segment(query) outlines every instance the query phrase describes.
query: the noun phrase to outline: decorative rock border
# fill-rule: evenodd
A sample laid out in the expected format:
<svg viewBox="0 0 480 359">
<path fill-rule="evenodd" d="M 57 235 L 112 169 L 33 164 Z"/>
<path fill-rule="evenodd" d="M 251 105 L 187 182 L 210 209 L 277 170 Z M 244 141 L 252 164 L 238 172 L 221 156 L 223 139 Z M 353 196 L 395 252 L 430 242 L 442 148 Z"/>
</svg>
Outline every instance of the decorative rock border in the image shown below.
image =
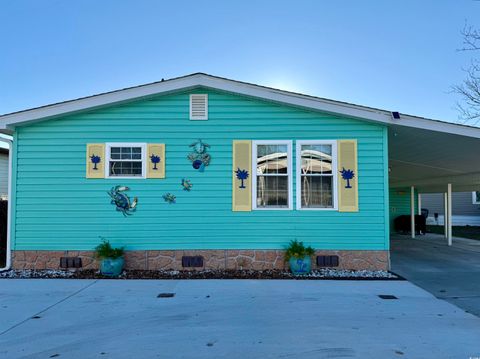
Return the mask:
<svg viewBox="0 0 480 359">
<path fill-rule="evenodd" d="M 295 276 L 291 273 L 287 271 L 274 269 L 262 271 L 250 270 L 213 270 L 191 271 L 160 270 L 156 271 L 148 270 L 126 270 L 117 278 L 106 277 L 101 275 L 99 271 L 93 269 L 72 271 L 66 270 L 12 270 L 0 272 L 0 278 L 19 279 L 84 279 L 173 279 L 177 280 L 182 279 L 273 279 L 320 280 L 404 280 L 403 278 L 387 271 L 375 271 L 363 270 L 359 271 L 343 270 L 339 270 L 328 268 L 313 271 L 307 275 Z"/>
<path fill-rule="evenodd" d="M 287 269 L 284 259 L 284 250 L 147 250 L 145 251 L 125 251 L 126 270 L 133 270 L 253 270 L 257 271 L 272 270 L 282 270 Z M 54 270 L 59 269 L 61 257 L 81 257 L 83 265 L 82 269 L 98 269 L 98 262 L 94 259 L 94 251 L 23 251 L 17 250 L 12 252 L 12 269 L 32 269 L 41 270 L 50 269 Z M 339 255 L 339 269 L 358 270 L 389 270 L 389 251 L 339 250 L 317 251 L 314 255 Z M 182 256 L 204 256 L 204 266 L 199 268 L 182 268 Z M 317 269 L 314 262 L 313 269 Z"/>
</svg>

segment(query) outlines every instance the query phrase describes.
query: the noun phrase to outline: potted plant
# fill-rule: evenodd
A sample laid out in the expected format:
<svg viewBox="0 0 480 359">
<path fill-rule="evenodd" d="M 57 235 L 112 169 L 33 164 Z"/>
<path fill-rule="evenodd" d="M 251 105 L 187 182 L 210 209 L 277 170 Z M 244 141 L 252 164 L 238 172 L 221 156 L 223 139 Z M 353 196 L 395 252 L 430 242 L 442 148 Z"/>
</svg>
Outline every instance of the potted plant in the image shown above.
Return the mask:
<svg viewBox="0 0 480 359">
<path fill-rule="evenodd" d="M 114 277 L 119 276 L 122 272 L 124 265 L 124 247 L 113 248 L 109 241 L 102 237 L 102 242 L 95 249 L 96 257 L 100 259 L 100 271 L 102 275 Z"/>
<path fill-rule="evenodd" d="M 290 269 L 293 274 L 298 275 L 307 274 L 311 272 L 311 256 L 315 253 L 314 249 L 310 246 L 306 247 L 303 243 L 296 240 L 292 240 L 286 248 L 285 259 L 289 264 Z"/>
</svg>

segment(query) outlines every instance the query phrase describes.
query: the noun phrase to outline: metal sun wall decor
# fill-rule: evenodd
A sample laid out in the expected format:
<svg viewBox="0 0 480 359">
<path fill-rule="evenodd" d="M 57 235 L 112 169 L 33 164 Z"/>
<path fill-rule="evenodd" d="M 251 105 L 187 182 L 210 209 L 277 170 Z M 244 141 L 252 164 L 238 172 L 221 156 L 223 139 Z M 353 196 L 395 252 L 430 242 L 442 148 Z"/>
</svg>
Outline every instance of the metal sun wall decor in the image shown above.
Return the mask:
<svg viewBox="0 0 480 359">
<path fill-rule="evenodd" d="M 190 191 L 193 186 L 193 185 L 190 180 L 183 178 L 181 182 L 181 185 L 184 191 Z"/>
<path fill-rule="evenodd" d="M 154 154 L 150 155 L 150 160 L 153 164 L 153 170 L 158 170 L 157 165 L 161 160 L 159 156 Z"/>
<path fill-rule="evenodd" d="M 248 171 L 244 169 L 242 170 L 239 168 L 237 168 L 237 170 L 235 172 L 237 179 L 241 181 L 241 183 L 239 187 L 241 189 L 245 189 L 244 180 L 248 179 L 249 175 L 249 173 Z"/>
<path fill-rule="evenodd" d="M 90 157 L 91 162 L 94 164 L 93 170 L 98 170 L 97 165 L 97 164 L 101 162 L 101 157 L 94 154 L 93 153 Z"/>
<path fill-rule="evenodd" d="M 162 196 L 165 201 L 166 202 L 170 204 L 175 204 L 176 202 L 176 196 L 171 193 L 167 193 Z"/>
<path fill-rule="evenodd" d="M 343 181 L 344 180 L 346 180 L 346 184 L 345 188 L 349 189 L 352 188 L 350 184 L 350 180 L 354 178 L 355 176 L 354 170 L 346 169 L 343 167 L 341 171 L 338 171 L 341 173 Z"/>
<path fill-rule="evenodd" d="M 125 217 L 132 214 L 135 210 L 138 202 L 138 198 L 134 197 L 133 201 L 131 201 L 128 195 L 124 192 L 129 190 L 131 188 L 124 186 L 116 186 L 112 187 L 110 191 L 106 191 L 111 198 L 111 204 L 114 204 L 116 206 L 116 210 L 121 212 Z"/>
<path fill-rule="evenodd" d="M 202 142 L 201 138 L 188 146 L 193 148 L 193 152 L 186 157 L 192 162 L 192 167 L 200 172 L 204 172 L 206 166 L 210 165 L 211 158 L 210 154 L 207 153 L 207 149 L 211 146 L 203 142 Z"/>
</svg>

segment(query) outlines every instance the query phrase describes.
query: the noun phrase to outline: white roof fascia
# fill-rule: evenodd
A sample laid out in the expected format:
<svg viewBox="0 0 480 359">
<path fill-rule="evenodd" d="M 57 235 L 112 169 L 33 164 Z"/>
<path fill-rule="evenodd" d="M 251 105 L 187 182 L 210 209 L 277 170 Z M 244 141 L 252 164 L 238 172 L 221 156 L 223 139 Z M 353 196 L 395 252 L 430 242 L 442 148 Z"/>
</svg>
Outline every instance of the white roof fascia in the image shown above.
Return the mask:
<svg viewBox="0 0 480 359">
<path fill-rule="evenodd" d="M 79 99 L 0 116 L 0 129 L 12 129 L 16 125 L 45 120 L 50 118 L 96 108 L 150 97 L 175 91 L 198 87 L 205 87 L 299 107 L 342 115 L 389 125 L 405 126 L 471 137 L 480 138 L 480 128 L 465 126 L 401 114 L 399 120 L 394 120 L 389 111 L 382 110 L 299 94 L 213 76 L 199 73 L 173 79 Z"/>
</svg>

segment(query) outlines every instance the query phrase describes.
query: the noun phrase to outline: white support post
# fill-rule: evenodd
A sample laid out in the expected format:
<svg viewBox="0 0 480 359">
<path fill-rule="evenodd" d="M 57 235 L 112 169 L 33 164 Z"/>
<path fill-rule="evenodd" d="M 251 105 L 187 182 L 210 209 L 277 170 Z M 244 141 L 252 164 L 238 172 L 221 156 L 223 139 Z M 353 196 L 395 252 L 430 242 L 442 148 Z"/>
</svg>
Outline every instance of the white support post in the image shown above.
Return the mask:
<svg viewBox="0 0 480 359">
<path fill-rule="evenodd" d="M 444 194 L 444 236 L 446 240 L 448 237 L 448 225 L 447 221 L 448 205 L 448 197 L 446 191 Z"/>
<path fill-rule="evenodd" d="M 420 215 L 422 214 L 421 208 L 422 204 L 421 195 L 422 194 L 418 193 L 418 200 L 417 198 L 418 206 L 418 210 L 417 214 Z"/>
<path fill-rule="evenodd" d="M 452 246 L 452 186 L 449 182 L 447 189 L 447 203 L 448 201 L 447 215 L 448 219 L 447 220 L 448 225 L 447 236 L 448 246 Z"/>
<path fill-rule="evenodd" d="M 411 238 L 414 239 L 415 239 L 415 190 L 414 186 L 411 186 L 411 194 L 410 198 L 411 202 Z"/>
</svg>

